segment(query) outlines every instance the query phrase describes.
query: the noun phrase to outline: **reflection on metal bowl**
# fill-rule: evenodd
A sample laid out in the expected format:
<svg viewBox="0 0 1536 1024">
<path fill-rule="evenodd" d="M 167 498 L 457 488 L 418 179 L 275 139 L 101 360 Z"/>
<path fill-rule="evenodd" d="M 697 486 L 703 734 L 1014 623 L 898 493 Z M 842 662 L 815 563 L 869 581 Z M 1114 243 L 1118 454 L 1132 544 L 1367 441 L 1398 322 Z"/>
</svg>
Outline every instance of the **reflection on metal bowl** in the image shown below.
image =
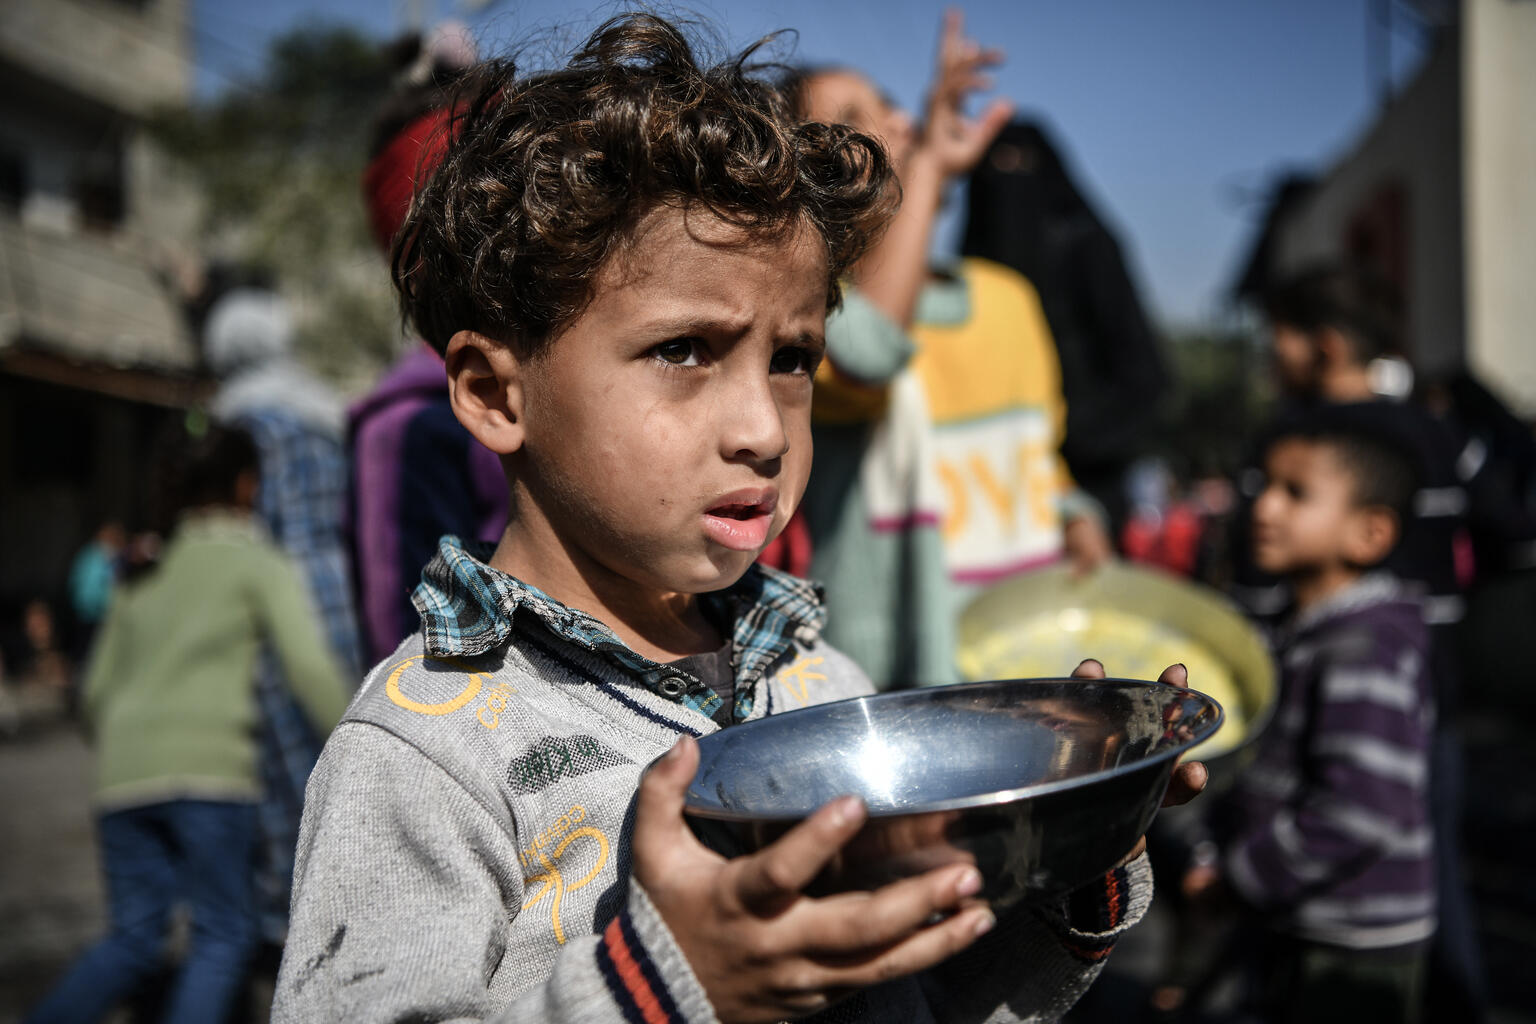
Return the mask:
<svg viewBox="0 0 1536 1024">
<path fill-rule="evenodd" d="M 736 726 L 700 739 L 701 762 L 684 804 L 689 823 L 704 842 L 727 856 L 758 850 L 829 800 L 851 792 L 865 799 L 871 818 L 816 882 L 815 892 L 874 887 L 945 863 L 975 862 L 986 881 L 983 896 L 997 905 L 1059 895 L 1102 873 L 1128 852 L 1154 818 L 1178 756 L 1217 731 L 1221 707 L 1204 695 L 1161 684 L 1129 680 L 1046 679 L 986 682 L 884 694 L 816 706 Z"/>
<path fill-rule="evenodd" d="M 1218 592 L 1167 574 L 1122 563 L 1112 563 L 1081 577 L 1062 565 L 1015 577 L 984 592 L 967 607 L 960 622 L 959 663 L 965 678 L 982 679 L 1043 675 L 1066 671 L 1088 656 L 1098 659 L 1116 675 L 1153 678 L 1176 661 L 1187 665 L 1190 687 L 1211 696 L 1221 704 L 1228 718 L 1220 734 L 1191 756 L 1207 761 L 1215 787 L 1229 783 L 1245 758 L 1244 746 L 1267 725 L 1276 697 L 1276 672 L 1264 639 L 1240 611 Z"/>
</svg>

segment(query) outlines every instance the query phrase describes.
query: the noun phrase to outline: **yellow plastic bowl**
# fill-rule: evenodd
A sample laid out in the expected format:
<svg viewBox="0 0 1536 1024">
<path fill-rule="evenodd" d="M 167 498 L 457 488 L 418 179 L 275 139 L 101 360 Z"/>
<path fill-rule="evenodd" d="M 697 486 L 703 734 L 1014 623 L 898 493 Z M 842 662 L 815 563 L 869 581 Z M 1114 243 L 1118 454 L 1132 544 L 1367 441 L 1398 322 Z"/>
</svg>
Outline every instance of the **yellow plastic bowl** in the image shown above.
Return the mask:
<svg viewBox="0 0 1536 1024">
<path fill-rule="evenodd" d="M 1226 726 L 1189 755 L 1207 761 L 1216 782 L 1223 783 L 1237 770 L 1248 742 L 1264 728 L 1274 710 L 1277 673 L 1264 638 L 1234 604 L 1211 588 L 1158 571 L 1116 561 L 1080 577 L 1065 565 L 1049 567 L 1005 581 L 978 595 L 961 616 L 958 661 L 965 680 L 1048 676 L 1066 671 L 1088 656 L 1102 661 L 1109 676 L 1155 679 L 1168 664 L 1183 663 L 1188 670 L 1190 687 L 1215 699 L 1227 712 Z"/>
</svg>

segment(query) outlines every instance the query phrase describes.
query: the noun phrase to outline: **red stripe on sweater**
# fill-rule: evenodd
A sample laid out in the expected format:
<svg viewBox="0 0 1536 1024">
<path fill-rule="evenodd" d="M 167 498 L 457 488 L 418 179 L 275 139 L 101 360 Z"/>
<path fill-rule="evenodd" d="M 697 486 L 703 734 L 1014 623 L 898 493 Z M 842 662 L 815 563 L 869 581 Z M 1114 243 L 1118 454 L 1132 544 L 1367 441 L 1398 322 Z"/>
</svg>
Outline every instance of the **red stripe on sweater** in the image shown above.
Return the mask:
<svg viewBox="0 0 1536 1024">
<path fill-rule="evenodd" d="M 1113 944 L 1104 948 L 1094 950 L 1088 949 L 1071 942 L 1063 940 L 1062 945 L 1073 955 L 1079 959 L 1090 962 L 1096 962 L 1109 956 L 1113 949 Z"/>
<path fill-rule="evenodd" d="M 616 917 L 604 932 L 604 940 L 618 975 L 647 1024 L 670 1024 L 670 1020 L 644 976 L 621 931 L 619 921 Z"/>
</svg>

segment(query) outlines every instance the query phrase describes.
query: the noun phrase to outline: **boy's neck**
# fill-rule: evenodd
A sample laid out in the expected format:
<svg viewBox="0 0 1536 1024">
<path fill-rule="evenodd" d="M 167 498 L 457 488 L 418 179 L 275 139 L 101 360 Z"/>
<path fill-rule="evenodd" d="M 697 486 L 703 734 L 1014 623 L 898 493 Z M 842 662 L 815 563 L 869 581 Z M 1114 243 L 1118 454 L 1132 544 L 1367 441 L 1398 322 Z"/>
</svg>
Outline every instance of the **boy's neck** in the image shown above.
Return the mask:
<svg viewBox="0 0 1536 1024">
<path fill-rule="evenodd" d="M 1306 612 L 1351 586 L 1364 575 L 1364 570 L 1345 564 L 1333 564 L 1312 569 L 1295 571 L 1289 575 L 1297 612 Z"/>
<path fill-rule="evenodd" d="M 537 536 L 514 518 L 503 534 L 489 565 L 537 588 L 568 607 L 585 612 L 603 622 L 632 650 L 654 661 L 665 662 L 718 649 L 723 641 L 719 632 L 704 615 L 696 595 L 683 593 L 637 594 L 634 583 L 564 547 L 556 536 Z"/>
</svg>

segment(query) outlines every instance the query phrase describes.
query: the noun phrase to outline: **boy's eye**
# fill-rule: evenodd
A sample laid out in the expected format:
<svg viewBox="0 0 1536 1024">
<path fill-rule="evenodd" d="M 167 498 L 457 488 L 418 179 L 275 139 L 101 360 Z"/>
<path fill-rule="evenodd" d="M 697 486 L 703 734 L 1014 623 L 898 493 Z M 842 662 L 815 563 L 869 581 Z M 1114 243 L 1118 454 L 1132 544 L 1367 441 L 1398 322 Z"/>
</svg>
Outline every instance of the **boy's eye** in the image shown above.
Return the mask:
<svg viewBox="0 0 1536 1024">
<path fill-rule="evenodd" d="M 770 362 L 770 372 L 778 374 L 787 373 L 804 373 L 808 375 L 814 373 L 818 359 L 810 349 L 802 346 L 786 346 L 775 351 Z"/>
<path fill-rule="evenodd" d="M 673 366 L 693 366 L 700 365 L 699 352 L 701 345 L 699 339 L 688 337 L 669 339 L 656 346 L 653 351 L 656 357 L 663 362 Z"/>
</svg>

